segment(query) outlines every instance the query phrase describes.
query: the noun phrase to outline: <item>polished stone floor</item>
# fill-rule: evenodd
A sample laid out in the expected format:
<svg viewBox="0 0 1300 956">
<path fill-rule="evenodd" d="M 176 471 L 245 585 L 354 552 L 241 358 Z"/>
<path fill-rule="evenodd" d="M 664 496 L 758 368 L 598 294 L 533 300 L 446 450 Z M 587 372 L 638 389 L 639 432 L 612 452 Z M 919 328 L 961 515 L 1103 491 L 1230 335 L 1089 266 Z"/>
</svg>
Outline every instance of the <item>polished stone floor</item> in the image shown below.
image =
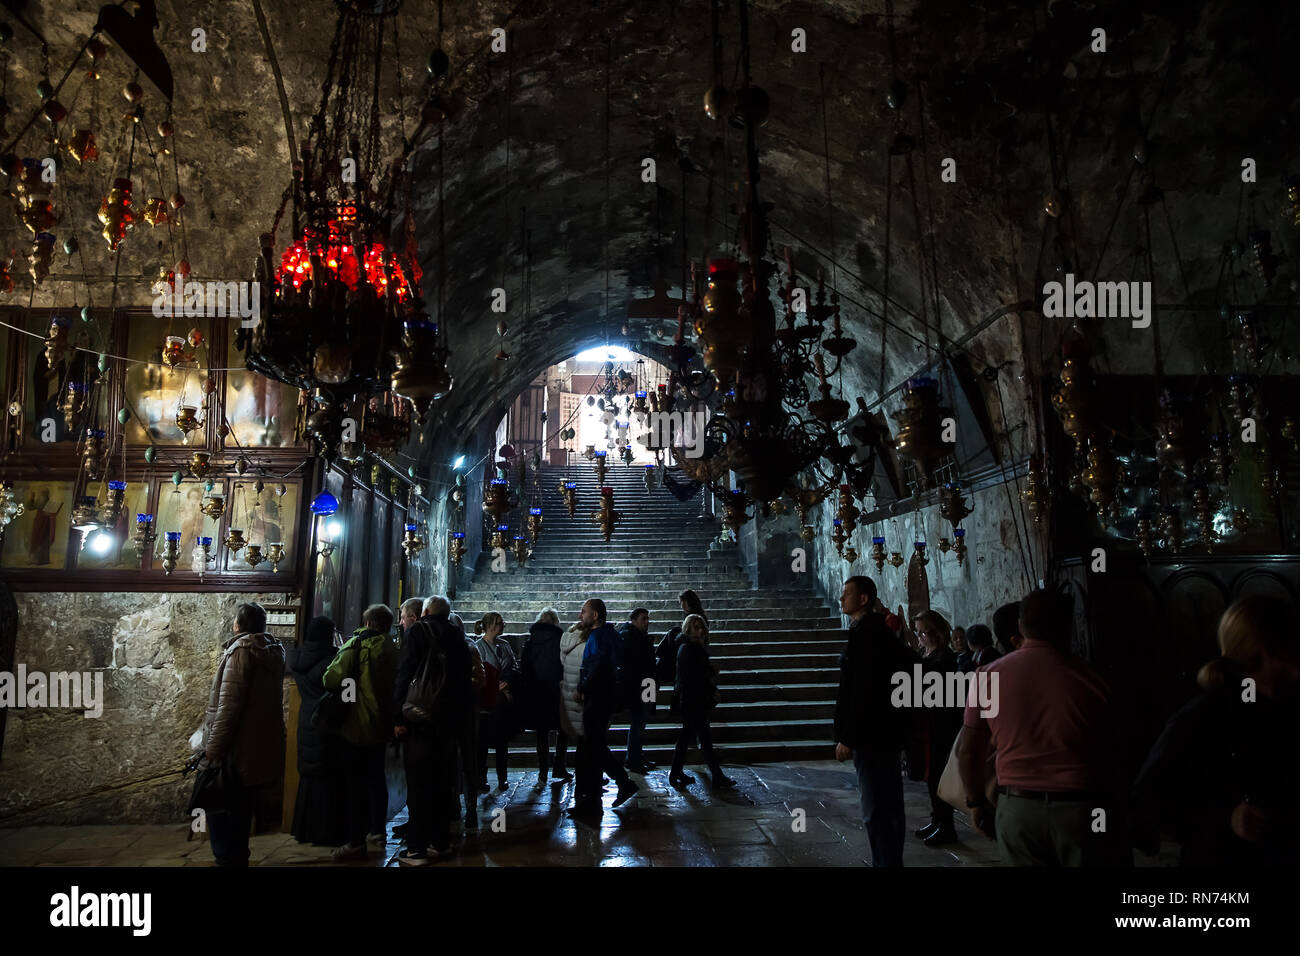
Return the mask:
<svg viewBox="0 0 1300 956">
<path fill-rule="evenodd" d="M 572 821 L 562 812 L 570 804 L 572 783 L 535 790 L 535 772 L 511 772 L 507 791 L 495 791 L 480 798 L 480 829 L 466 833 L 454 827 L 455 854 L 438 866 L 862 866 L 870 857 L 859 814 L 856 783 L 851 765 L 827 761 L 727 768 L 739 787 L 719 794 L 710 793 L 702 767 L 687 767 L 698 782 L 682 791 L 668 787 L 666 768 L 633 778 L 642 785 L 642 794 L 615 810 L 609 807 L 615 788 L 606 789 L 604 814 L 598 823 Z M 187 840 L 186 826 L 109 826 L 0 828 L 0 866 L 212 866 L 207 840 Z M 908 782 L 905 791 L 909 834 L 904 859 L 905 867 L 998 865 L 997 845 L 969 827 L 964 814 L 957 814 L 958 843 L 930 849 L 909 832 L 929 820 L 929 802 L 924 783 Z M 390 835 L 385 847 L 372 846 L 368 859 L 342 864 L 331 863 L 328 847 L 302 845 L 285 832 L 254 837 L 250 846 L 253 865 L 396 866 L 400 843 Z M 1156 860 L 1138 859 L 1139 864 L 1171 864 L 1171 846 Z M 394 818 L 393 825 L 405 821 L 405 809 Z"/>
</svg>

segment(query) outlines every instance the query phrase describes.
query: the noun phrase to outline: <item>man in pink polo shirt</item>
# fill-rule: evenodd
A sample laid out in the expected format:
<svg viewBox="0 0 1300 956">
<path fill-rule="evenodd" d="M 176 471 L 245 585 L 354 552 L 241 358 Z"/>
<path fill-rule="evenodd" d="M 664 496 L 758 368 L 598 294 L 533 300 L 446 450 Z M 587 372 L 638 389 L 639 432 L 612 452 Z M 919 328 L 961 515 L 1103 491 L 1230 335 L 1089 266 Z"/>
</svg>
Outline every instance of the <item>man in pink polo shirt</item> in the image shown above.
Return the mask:
<svg viewBox="0 0 1300 956">
<path fill-rule="evenodd" d="M 991 808 L 984 797 L 984 766 L 989 746 L 994 748 L 999 795 L 996 811 L 996 835 L 1004 861 L 1013 865 L 1080 866 L 1131 864 L 1120 806 L 1114 795 L 1119 792 L 1111 770 L 1119 764 L 1109 691 L 1103 679 L 1089 665 L 1069 655 L 1073 611 L 1071 598 L 1056 591 L 1034 590 L 1019 605 L 1019 632 L 1024 640 L 1016 651 L 977 669 L 978 681 L 995 672 L 998 700 L 984 712 L 973 694 L 964 712 L 964 729 L 958 749 L 959 768 L 973 822 L 987 833 Z"/>
</svg>

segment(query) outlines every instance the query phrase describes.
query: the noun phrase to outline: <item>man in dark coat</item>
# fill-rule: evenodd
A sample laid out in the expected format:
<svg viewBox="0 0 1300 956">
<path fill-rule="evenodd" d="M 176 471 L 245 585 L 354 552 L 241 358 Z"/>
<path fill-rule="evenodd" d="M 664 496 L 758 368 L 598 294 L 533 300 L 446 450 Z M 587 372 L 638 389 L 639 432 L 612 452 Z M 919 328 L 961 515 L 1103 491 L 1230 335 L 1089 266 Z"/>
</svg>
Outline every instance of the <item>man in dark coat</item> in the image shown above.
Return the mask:
<svg viewBox="0 0 1300 956">
<path fill-rule="evenodd" d="M 643 736 L 646 723 L 654 707 L 654 695 L 648 702 L 643 691 L 644 681 L 654 680 L 656 668 L 655 645 L 649 634 L 649 613 L 646 608 L 640 607 L 633 610 L 628 621 L 618 626 L 623 675 L 623 691 L 629 714 L 629 726 L 625 762 L 627 769 L 644 774 L 658 766 L 643 756 Z"/>
<path fill-rule="evenodd" d="M 239 604 L 230 639 L 224 643 L 206 711 L 203 737 L 204 759 L 209 766 L 227 765 L 233 784 L 224 791 L 220 808 L 205 808 L 212 851 L 218 866 L 243 867 L 248 865 L 250 823 L 257 818 L 259 832 L 279 816 L 278 800 L 282 782 L 286 733 L 282 705 L 285 652 L 282 644 L 265 632 L 266 612 L 258 603 Z"/>
<path fill-rule="evenodd" d="M 542 789 L 547 784 L 550 759 L 549 734 L 551 730 L 557 731 L 554 777 L 558 781 L 569 781 L 574 778 L 566 769 L 567 736 L 560 725 L 561 685 L 563 678 L 563 665 L 560 652 L 560 643 L 563 633 L 555 611 L 549 608 L 541 612 L 531 627 L 520 656 L 520 666 L 526 726 L 537 733 L 536 748 L 539 770 L 537 787 Z"/>
<path fill-rule="evenodd" d="M 394 703 L 399 714 L 395 735 L 404 741 L 408 794 L 409 822 L 406 833 L 408 849 L 399 854 L 399 864 L 421 866 L 450 853 L 450 830 L 448 816 L 444 811 L 446 794 L 452 789 L 456 770 L 456 746 L 462 735 L 471 699 L 471 660 L 463 632 L 449 621 L 450 606 L 445 598 L 432 598 L 432 614 L 413 623 L 404 633 L 403 656 L 396 680 Z M 412 683 L 428 661 L 433 684 L 442 683 L 428 723 L 417 723 L 401 712 Z"/>
<path fill-rule="evenodd" d="M 607 621 L 607 612 L 603 601 L 593 598 L 585 602 L 580 613 L 581 626 L 590 629 L 584 652 L 576 699 L 583 704 L 583 737 L 579 745 L 578 792 L 585 796 L 568 811 L 571 816 L 598 815 L 602 812 L 600 778 L 602 770 L 619 785 L 613 806 L 619 806 L 638 792 L 638 788 L 609 749 L 606 738 L 616 699 L 617 632 Z"/>
<path fill-rule="evenodd" d="M 873 867 L 901 867 L 905 833 L 905 818 L 900 755 L 912 730 L 909 710 L 891 706 L 892 676 L 899 672 L 910 674 L 920 657 L 887 629 L 874 581 L 867 576 L 854 576 L 845 581 L 840 599 L 842 611 L 852 619 L 848 640 L 840 659 L 840 683 L 834 721 L 836 760 L 853 759 L 859 780 L 861 811 L 871 850 Z"/>
</svg>

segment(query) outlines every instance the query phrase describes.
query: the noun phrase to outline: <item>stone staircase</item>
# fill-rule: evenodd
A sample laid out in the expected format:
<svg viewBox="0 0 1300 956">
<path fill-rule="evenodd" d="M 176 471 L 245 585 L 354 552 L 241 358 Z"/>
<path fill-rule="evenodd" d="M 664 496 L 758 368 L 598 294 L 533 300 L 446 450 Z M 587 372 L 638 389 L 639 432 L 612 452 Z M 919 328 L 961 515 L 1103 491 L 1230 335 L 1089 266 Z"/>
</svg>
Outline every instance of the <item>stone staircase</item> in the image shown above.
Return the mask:
<svg viewBox="0 0 1300 956">
<path fill-rule="evenodd" d="M 470 632 L 481 615 L 494 609 L 505 618 L 505 632 L 518 651 L 540 609 L 554 607 L 564 628 L 576 620 L 583 601 L 593 596 L 605 600 L 611 623 L 620 624 L 637 605 L 648 608 L 654 641 L 684 618 L 676 596 L 687 587 L 697 591 L 710 621 L 710 654 L 720 672 L 723 699 L 713 716 L 713 738 L 724 763 L 750 763 L 827 758 L 830 753 L 839 653 L 846 637 L 837 614 L 809 587 L 755 590 L 741 567 L 735 544 L 709 553 L 720 526 L 716 518 L 700 518 L 702 493 L 681 503 L 661 485 L 647 493 L 642 465 L 611 464 L 604 484 L 614 489 L 615 508 L 625 515 L 607 544 L 590 515 L 600 498 L 593 467 L 585 462 L 569 471 L 579 493 L 576 515 L 571 519 L 557 490 L 565 470 L 545 466 L 540 474 L 544 528 L 534 555 L 523 568 L 507 553 L 505 571 L 493 572 L 491 552 L 481 555 L 471 583 L 452 602 Z M 668 710 L 673 687 L 659 688 L 658 706 L 645 732 L 647 758 L 662 764 L 669 762 L 679 729 Z M 511 744 L 511 766 L 535 766 L 532 732 Z M 617 752 L 625 745 L 627 722 L 616 717 L 609 741 Z"/>
</svg>

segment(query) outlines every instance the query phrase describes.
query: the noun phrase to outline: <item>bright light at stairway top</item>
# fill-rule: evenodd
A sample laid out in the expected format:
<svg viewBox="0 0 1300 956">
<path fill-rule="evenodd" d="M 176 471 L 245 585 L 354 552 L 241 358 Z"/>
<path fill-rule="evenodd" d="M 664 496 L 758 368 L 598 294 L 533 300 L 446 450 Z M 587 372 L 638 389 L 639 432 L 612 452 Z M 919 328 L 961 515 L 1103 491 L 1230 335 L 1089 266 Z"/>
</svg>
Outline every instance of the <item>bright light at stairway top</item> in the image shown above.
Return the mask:
<svg viewBox="0 0 1300 956">
<path fill-rule="evenodd" d="M 619 346 L 610 346 L 606 347 L 598 347 L 587 349 L 579 353 L 574 357 L 576 361 L 585 361 L 600 362 L 609 361 L 624 362 L 633 360 L 633 353 L 625 347 Z"/>
</svg>

